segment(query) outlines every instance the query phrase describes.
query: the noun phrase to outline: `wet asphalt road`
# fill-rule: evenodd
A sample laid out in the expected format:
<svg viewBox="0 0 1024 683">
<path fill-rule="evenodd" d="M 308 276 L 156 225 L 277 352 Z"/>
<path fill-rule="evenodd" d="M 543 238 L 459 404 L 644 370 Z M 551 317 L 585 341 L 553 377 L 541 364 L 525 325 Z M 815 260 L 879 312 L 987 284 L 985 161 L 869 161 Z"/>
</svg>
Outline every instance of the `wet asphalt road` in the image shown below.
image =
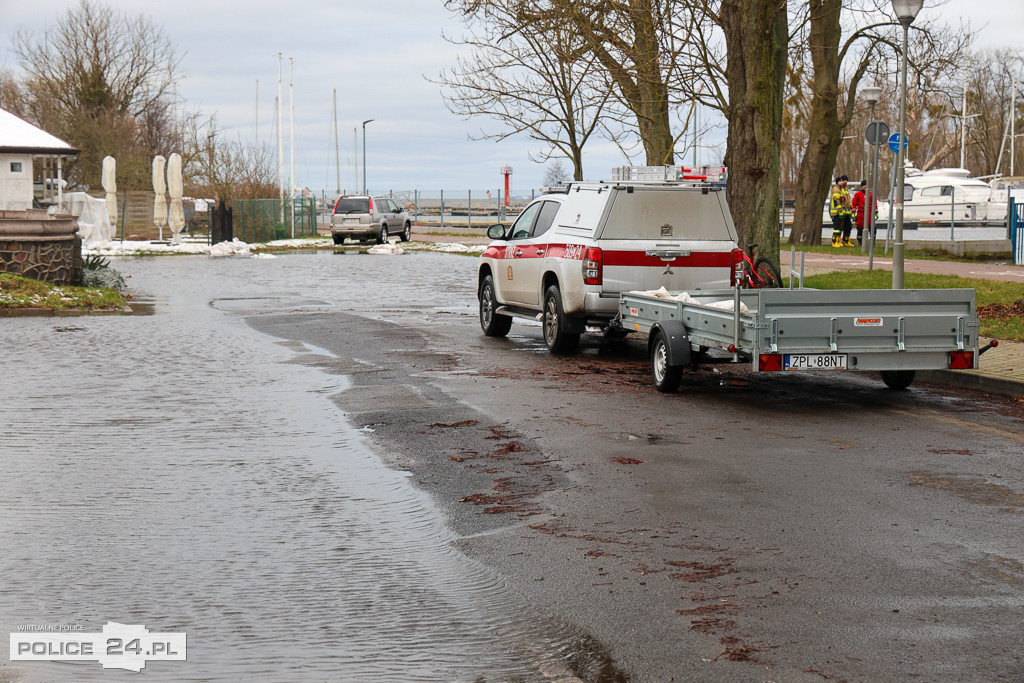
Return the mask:
<svg viewBox="0 0 1024 683">
<path fill-rule="evenodd" d="M 246 352 L 211 354 L 209 366 L 161 389 L 171 400 L 197 379 L 231 388 L 234 424 L 246 425 L 245 408 L 270 387 L 281 405 L 303 406 L 302 440 L 265 427 L 280 415 L 261 407 L 256 420 L 259 473 L 232 472 L 233 488 L 275 493 L 251 529 L 244 512 L 231 516 L 228 537 L 254 544 L 289 539 L 279 553 L 265 553 L 256 600 L 243 599 L 247 581 L 228 582 L 211 606 L 200 595 L 214 566 L 197 560 L 200 582 L 171 625 L 249 626 L 289 617 L 289 606 L 337 630 L 333 655 L 299 640 L 312 668 L 286 668 L 286 653 L 256 628 L 269 659 L 253 644 L 237 657 L 208 653 L 211 679 L 289 672 L 289 678 L 323 678 L 462 679 L 563 678 L 571 672 L 586 680 L 1019 680 L 1024 674 L 1019 616 L 1024 598 L 1024 405 L 1011 400 L 925 386 L 893 394 L 871 375 L 757 377 L 730 365 L 714 365 L 686 375 L 678 395 L 659 395 L 649 384 L 641 343 L 611 347 L 591 338 L 573 358 L 554 358 L 544 351 L 538 326 L 516 323 L 508 340 L 484 339 L 477 326 L 473 258 L 425 254 L 396 257 L 310 254 L 260 260 L 159 259 L 120 262 L 139 293 L 157 296 L 178 277 L 202 284 L 185 288 L 199 303 L 215 300 L 207 345 L 216 349 L 219 332 L 234 329 Z M 351 584 L 326 578 L 351 567 L 326 552 L 332 533 L 365 538 L 380 517 L 388 533 L 385 553 L 421 561 L 374 566 L 372 542 L 353 565 L 371 574 Z M 0 595 L 5 625 L 27 619 L 62 575 L 52 569 L 47 584 L 24 578 Z M 411 601 L 397 626 L 378 613 L 388 600 L 340 609 L 379 584 Z M 307 572 L 327 594 L 273 594 L 284 557 L 295 558 L 294 580 Z M 341 490 L 346 468 L 333 460 L 339 451 L 361 453 L 363 445 L 392 469 L 383 471 L 364 458 L 354 489 Z M 21 562 L 47 567 L 10 521 L 0 531 Z M 121 592 L 111 588 L 81 605 L 113 619 Z M 236 376 L 211 371 L 229 361 L 271 364 L 266 372 Z M 137 618 L 154 617 L 153 597 L 131 602 Z M 232 470 L 214 457 L 199 482 Z M 385 622 L 361 647 L 355 628 Z M 409 473 L 412 493 L 388 478 L 388 472 Z M 185 552 L 174 551 L 169 565 L 184 573 Z M 388 655 L 388 641 L 413 652 L 405 658 Z M 208 549 L 220 537 L 207 531 L 195 543 Z M 6 503 L 5 518 L 24 513 L 25 504 Z M 215 441 L 225 448 L 242 437 L 231 433 Z M 84 481 L 83 494 L 96 495 L 97 481 Z M 257 334 L 231 327 L 242 317 Z M 414 579 L 417 573 L 428 575 L 429 593 Z M 335 441 L 315 446 L 333 428 Z M 358 494 L 383 485 L 384 495 Z M 174 603 L 173 591 L 155 604 Z M 79 557 L 94 552 L 82 542 Z"/>
<path fill-rule="evenodd" d="M 1024 526 L 1024 406 L 1011 400 L 926 386 L 894 394 L 872 375 L 757 377 L 731 366 L 713 366 L 687 376 L 678 395 L 662 396 L 650 388 L 641 343 L 613 349 L 591 339 L 576 358 L 552 358 L 542 348 L 538 327 L 515 323 L 509 340 L 484 339 L 476 327 L 472 259 L 454 259 L 439 269 L 435 285 L 410 275 L 414 267 L 395 263 L 393 281 L 404 293 L 382 285 L 377 300 L 351 301 L 343 314 L 250 318 L 256 329 L 310 342 L 375 371 L 353 376 L 360 392 L 337 400 L 353 424 L 372 425 L 379 446 L 439 500 L 466 553 L 503 572 L 531 606 L 579 626 L 601 643 L 615 670 L 638 680 L 796 680 L 1019 679 L 1023 674 L 1019 617 L 1024 597 Z"/>
</svg>

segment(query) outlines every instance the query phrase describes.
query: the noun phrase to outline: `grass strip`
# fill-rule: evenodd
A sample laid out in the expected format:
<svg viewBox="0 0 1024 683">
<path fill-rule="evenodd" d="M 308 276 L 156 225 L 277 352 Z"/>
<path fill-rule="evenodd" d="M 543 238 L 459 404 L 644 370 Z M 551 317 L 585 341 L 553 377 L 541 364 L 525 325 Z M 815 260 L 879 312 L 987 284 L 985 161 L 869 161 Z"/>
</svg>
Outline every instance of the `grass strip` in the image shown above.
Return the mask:
<svg viewBox="0 0 1024 683">
<path fill-rule="evenodd" d="M 1024 283 L 968 278 L 951 275 L 904 273 L 904 286 L 908 289 L 974 288 L 977 293 L 976 301 L 981 322 L 980 335 L 1001 340 L 1024 342 L 1024 318 L 1015 313 L 1024 305 Z M 836 271 L 809 276 L 805 280 L 806 287 L 818 289 L 891 289 L 892 272 L 882 270 L 868 271 L 858 270 L 854 271 Z"/>
<path fill-rule="evenodd" d="M 927 260 L 985 264 L 987 263 L 1010 262 L 1009 256 L 975 254 L 971 256 L 959 256 L 943 250 L 935 249 L 905 249 L 904 258 L 908 260 Z M 829 243 L 820 245 L 797 245 L 797 254 L 801 251 L 816 253 L 850 256 L 867 256 L 858 245 L 847 247 L 832 247 Z M 884 241 L 876 241 L 875 258 L 892 258 L 892 249 L 888 254 L 884 254 Z M 788 252 L 791 247 L 789 242 L 783 242 L 780 246 L 780 252 Z"/>
<path fill-rule="evenodd" d="M 0 310 L 23 309 L 58 310 L 111 310 L 123 308 L 126 304 L 126 298 L 112 288 L 96 288 L 54 284 L 35 280 L 7 273 L 0 273 Z"/>
</svg>

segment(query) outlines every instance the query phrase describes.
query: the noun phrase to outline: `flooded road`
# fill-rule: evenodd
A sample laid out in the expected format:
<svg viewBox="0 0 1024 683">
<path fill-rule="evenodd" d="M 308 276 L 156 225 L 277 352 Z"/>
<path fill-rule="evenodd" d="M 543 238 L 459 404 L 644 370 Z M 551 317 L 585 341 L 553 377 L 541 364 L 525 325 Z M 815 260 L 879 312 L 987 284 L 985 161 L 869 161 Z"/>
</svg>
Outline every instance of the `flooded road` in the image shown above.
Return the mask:
<svg viewBox="0 0 1024 683">
<path fill-rule="evenodd" d="M 366 446 L 360 427 L 347 424 L 329 397 L 347 388 L 347 378 L 308 366 L 331 361 L 324 350 L 278 341 L 246 327 L 239 312 L 321 309 L 368 297 L 375 289 L 362 283 L 357 291 L 332 291 L 331 272 L 347 259 L 306 255 L 272 260 L 193 257 L 118 261 L 135 296 L 152 297 L 154 315 L 0 319 L 4 377 L 0 389 L 0 451 L 5 459 L 0 494 L 0 634 L 27 624 L 79 624 L 97 632 L 108 620 L 188 635 L 188 662 L 149 662 L 145 675 L 177 680 L 505 680 L 542 678 L 541 669 L 558 672 L 564 633 L 518 613 L 500 575 L 459 554 L 429 495 L 411 486 L 407 472 L 386 467 Z M 130 679 L 138 675 L 89 663 L 9 662 L 5 646 L 0 680 Z"/>
</svg>

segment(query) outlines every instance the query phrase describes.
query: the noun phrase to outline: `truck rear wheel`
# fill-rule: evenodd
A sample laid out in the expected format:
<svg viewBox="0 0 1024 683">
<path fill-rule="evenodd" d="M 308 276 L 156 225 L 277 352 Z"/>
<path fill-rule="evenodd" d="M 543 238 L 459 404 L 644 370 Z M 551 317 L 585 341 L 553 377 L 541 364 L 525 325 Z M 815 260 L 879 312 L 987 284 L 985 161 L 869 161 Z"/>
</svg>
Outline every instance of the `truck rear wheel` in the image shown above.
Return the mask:
<svg viewBox="0 0 1024 683">
<path fill-rule="evenodd" d="M 577 348 L 580 338 L 580 333 L 566 333 L 565 316 L 559 289 L 556 285 L 549 286 L 545 293 L 542 323 L 545 342 L 550 352 L 557 354 L 566 354 L 571 353 Z"/>
<path fill-rule="evenodd" d="M 669 360 L 667 343 L 663 333 L 658 332 L 651 346 L 651 361 L 652 377 L 657 391 L 665 393 L 672 393 L 677 390 L 681 382 L 683 367 L 670 365 Z"/>
<path fill-rule="evenodd" d="M 511 327 L 513 318 L 495 313 L 498 306 L 495 296 L 492 276 L 486 275 L 483 280 L 478 294 L 479 298 L 479 310 L 480 322 L 483 333 L 487 336 L 496 337 L 503 337 L 507 335 Z"/>
<path fill-rule="evenodd" d="M 887 387 L 893 390 L 903 390 L 909 387 L 915 378 L 915 371 L 911 370 L 902 370 L 900 371 L 881 371 L 880 374 L 883 381 Z"/>
</svg>

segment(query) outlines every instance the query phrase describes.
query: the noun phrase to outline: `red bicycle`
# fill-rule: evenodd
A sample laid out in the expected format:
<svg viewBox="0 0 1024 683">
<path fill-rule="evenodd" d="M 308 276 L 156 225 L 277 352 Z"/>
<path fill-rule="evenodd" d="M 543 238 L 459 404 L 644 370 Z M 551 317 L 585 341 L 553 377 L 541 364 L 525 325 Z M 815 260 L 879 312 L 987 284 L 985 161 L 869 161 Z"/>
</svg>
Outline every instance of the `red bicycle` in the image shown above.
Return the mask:
<svg viewBox="0 0 1024 683">
<path fill-rule="evenodd" d="M 758 245 L 754 243 L 746 244 L 747 251 L 735 250 L 740 259 L 734 261 L 734 269 L 737 274 L 737 278 L 743 288 L 778 288 L 782 286 L 782 280 L 780 270 L 777 264 L 768 257 L 755 258 L 755 249 Z"/>
</svg>

